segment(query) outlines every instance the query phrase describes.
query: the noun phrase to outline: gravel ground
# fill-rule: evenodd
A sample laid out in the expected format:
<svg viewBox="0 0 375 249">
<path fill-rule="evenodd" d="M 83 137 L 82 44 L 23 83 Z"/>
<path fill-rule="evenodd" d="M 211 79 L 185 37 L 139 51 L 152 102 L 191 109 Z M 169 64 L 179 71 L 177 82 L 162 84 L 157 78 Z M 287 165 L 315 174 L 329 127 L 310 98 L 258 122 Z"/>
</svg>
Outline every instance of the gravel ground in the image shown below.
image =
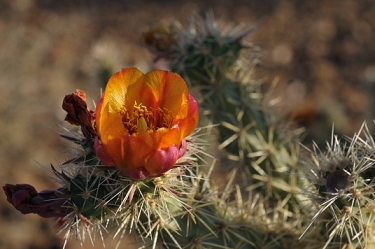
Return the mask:
<svg viewBox="0 0 375 249">
<path fill-rule="evenodd" d="M 152 56 L 139 42 L 141 34 L 157 21 L 174 19 L 185 22 L 193 11 L 204 12 L 212 9 L 216 17 L 223 17 L 228 21 L 249 25 L 263 18 L 256 33 L 249 39 L 263 49 L 262 63 L 257 75 L 270 82 L 276 77 L 280 80 L 275 93 L 284 99 L 281 106 L 295 116 L 296 124 L 307 127 L 307 141 L 315 140 L 319 142 L 329 138 L 333 121 L 338 133 L 352 135 L 366 118 L 370 125 L 375 114 L 373 101 L 375 78 L 375 5 L 372 0 L 314 1 L 282 0 L 214 1 L 145 1 L 94 1 L 72 0 L 64 1 L 0 0 L 0 112 L 2 116 L 0 123 L 0 184 L 13 183 L 31 183 L 39 190 L 56 187 L 48 170 L 49 163 L 57 164 L 64 159 L 63 152 L 67 145 L 57 136 L 62 126 L 72 128 L 63 122 L 65 114 L 61 107 L 63 97 L 79 88 L 87 93 L 89 102 L 99 99 L 101 82 L 98 77 L 98 69 L 103 62 L 115 70 L 130 66 L 136 66 L 145 72 L 151 68 Z M 3 194 L 0 200 L 0 248 L 33 249 L 62 248 L 63 243 L 62 236 L 55 236 L 58 230 L 52 227 L 52 221 L 33 215 L 24 216 L 11 208 Z M 72 242 L 66 248 L 81 248 L 80 243 Z M 114 243 L 108 238 L 106 248 L 112 248 Z M 103 248 L 98 239 L 95 248 Z M 91 248 L 90 243 L 85 243 L 84 248 Z"/>
</svg>

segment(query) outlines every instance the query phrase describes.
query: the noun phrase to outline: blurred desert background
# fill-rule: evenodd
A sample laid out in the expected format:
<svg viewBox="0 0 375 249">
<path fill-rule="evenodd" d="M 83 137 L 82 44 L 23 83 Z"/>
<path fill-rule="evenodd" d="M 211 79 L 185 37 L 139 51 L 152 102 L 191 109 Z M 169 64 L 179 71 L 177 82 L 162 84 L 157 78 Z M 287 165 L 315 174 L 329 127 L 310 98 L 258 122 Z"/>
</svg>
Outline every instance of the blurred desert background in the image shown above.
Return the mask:
<svg viewBox="0 0 375 249">
<path fill-rule="evenodd" d="M 151 67 L 153 56 L 140 42 L 140 35 L 155 23 L 165 20 L 177 20 L 185 24 L 194 11 L 202 13 L 211 9 L 216 17 L 238 24 L 248 26 L 262 19 L 253 35 L 249 37 L 250 41 L 262 48 L 261 63 L 256 76 L 270 83 L 276 76 L 279 80 L 275 93 L 283 98 L 281 106 L 295 117 L 296 125 L 307 127 L 305 144 L 310 144 L 312 139 L 320 143 L 329 138 L 333 122 L 338 133 L 352 136 L 366 119 L 373 131 L 375 80 L 375 2 L 371 0 L 286 1 L 280 0 L 235 0 L 231 1 L 217 0 L 195 1 L 167 0 L 153 1 L 149 0 L 101 1 L 68 0 L 64 1 L 32 0 L 0 0 L 0 184 L 30 183 L 39 191 L 56 187 L 48 169 L 49 163 L 57 164 L 63 161 L 63 152 L 67 145 L 58 135 L 63 126 L 70 129 L 74 128 L 63 121 L 65 114 L 61 107 L 64 96 L 80 89 L 86 92 L 89 104 L 100 97 L 101 77 L 98 70 L 103 65 L 116 71 L 124 67 L 137 67 L 146 73 Z M 2 190 L 0 201 L 0 249 L 55 249 L 63 247 L 63 235 L 55 236 L 59 229 L 52 227 L 53 221 L 33 215 L 22 215 L 8 203 Z M 104 248 L 98 237 L 93 247 L 87 238 L 82 248 Z M 73 238 L 66 248 L 81 248 Z M 106 241 L 106 248 L 113 248 L 115 244 L 109 237 Z M 123 242 L 121 248 L 132 248 L 131 242 Z"/>
</svg>

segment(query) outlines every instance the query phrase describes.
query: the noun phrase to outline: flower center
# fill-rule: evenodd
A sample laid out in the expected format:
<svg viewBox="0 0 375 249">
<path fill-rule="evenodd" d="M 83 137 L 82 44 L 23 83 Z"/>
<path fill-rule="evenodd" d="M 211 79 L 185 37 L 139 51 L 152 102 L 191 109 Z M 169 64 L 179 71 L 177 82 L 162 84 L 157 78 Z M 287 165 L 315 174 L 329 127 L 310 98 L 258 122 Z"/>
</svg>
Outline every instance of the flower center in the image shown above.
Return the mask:
<svg viewBox="0 0 375 249">
<path fill-rule="evenodd" d="M 171 128 L 173 119 L 173 115 L 168 109 L 164 108 L 163 109 L 159 107 L 155 110 L 152 108 L 148 108 L 142 104 L 137 104 L 135 101 L 133 108 L 134 108 L 132 113 L 128 112 L 126 108 L 122 114 L 122 120 L 124 127 L 128 130 L 129 134 L 133 134 L 137 132 L 144 132 L 149 131 L 153 132 L 160 128 Z"/>
</svg>

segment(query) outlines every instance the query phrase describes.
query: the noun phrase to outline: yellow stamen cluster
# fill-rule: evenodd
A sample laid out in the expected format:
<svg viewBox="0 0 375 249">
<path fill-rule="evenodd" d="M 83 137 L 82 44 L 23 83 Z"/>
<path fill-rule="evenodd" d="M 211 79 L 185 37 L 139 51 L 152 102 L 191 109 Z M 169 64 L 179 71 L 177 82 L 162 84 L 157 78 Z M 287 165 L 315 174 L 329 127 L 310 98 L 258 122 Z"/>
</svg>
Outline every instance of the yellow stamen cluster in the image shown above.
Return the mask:
<svg viewBox="0 0 375 249">
<path fill-rule="evenodd" d="M 159 107 L 155 111 L 150 108 L 152 110 L 148 110 L 148 108 L 142 104 L 137 104 L 135 101 L 133 108 L 134 108 L 132 113 L 129 113 L 126 109 L 122 113 L 123 118 L 122 119 L 124 127 L 128 130 L 129 134 L 133 134 L 139 132 L 155 131 L 160 128 L 171 128 L 172 123 L 173 119 L 173 116 L 171 112 L 165 108 L 163 109 Z"/>
</svg>

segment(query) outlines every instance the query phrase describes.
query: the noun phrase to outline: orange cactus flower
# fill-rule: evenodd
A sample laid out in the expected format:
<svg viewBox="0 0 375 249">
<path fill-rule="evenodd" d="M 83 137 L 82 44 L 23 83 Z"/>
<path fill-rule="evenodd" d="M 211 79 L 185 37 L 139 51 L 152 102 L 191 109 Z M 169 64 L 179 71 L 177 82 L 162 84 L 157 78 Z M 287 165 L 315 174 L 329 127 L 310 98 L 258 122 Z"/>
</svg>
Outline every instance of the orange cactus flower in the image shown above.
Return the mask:
<svg viewBox="0 0 375 249">
<path fill-rule="evenodd" d="M 174 166 L 177 160 L 184 155 L 186 148 L 185 138 L 195 129 L 198 121 L 198 107 L 196 101 L 189 93 L 186 83 L 178 74 L 167 71 L 154 70 L 144 74 L 136 68 L 128 68 L 114 74 L 108 81 L 105 91 L 96 106 L 96 129 L 99 137 L 95 142 L 96 153 L 104 165 L 115 166 L 135 180 L 140 180 L 162 175 Z"/>
</svg>

